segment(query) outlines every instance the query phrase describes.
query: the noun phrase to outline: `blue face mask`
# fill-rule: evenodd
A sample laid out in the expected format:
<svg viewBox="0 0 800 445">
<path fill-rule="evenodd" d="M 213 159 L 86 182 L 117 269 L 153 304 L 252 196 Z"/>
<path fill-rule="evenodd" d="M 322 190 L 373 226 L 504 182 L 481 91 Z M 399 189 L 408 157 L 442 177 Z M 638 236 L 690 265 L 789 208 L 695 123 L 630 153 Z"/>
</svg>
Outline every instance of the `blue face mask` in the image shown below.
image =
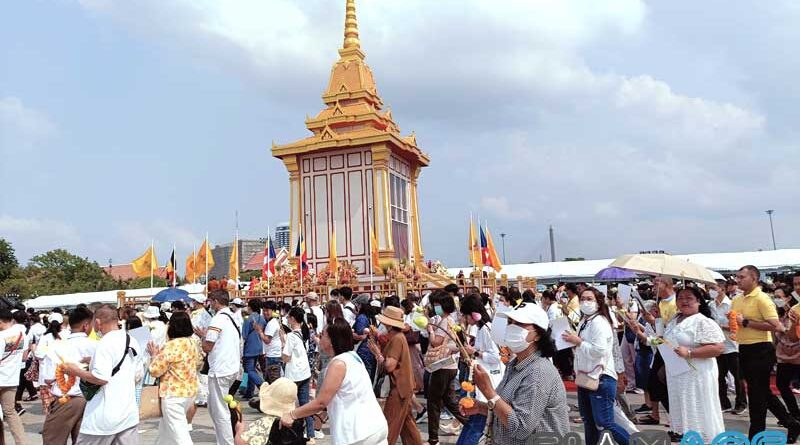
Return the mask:
<svg viewBox="0 0 800 445">
<path fill-rule="evenodd" d="M 444 312 L 441 306 L 437 305 L 435 305 L 434 308 L 436 315 L 441 316 L 445 313 Z"/>
</svg>

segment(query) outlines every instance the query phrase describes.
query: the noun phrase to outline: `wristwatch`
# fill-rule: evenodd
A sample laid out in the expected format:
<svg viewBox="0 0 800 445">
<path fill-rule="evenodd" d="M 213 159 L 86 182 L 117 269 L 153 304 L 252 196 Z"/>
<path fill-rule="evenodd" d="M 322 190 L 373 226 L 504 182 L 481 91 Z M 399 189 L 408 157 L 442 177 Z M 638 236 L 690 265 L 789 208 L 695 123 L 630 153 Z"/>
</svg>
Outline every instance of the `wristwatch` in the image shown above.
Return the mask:
<svg viewBox="0 0 800 445">
<path fill-rule="evenodd" d="M 748 327 L 749 321 L 748 319 L 743 319 L 742 324 L 743 327 Z"/>
<path fill-rule="evenodd" d="M 499 395 L 495 395 L 495 396 L 487 401 L 487 405 L 489 410 L 493 410 L 496 404 L 501 398 Z"/>
</svg>

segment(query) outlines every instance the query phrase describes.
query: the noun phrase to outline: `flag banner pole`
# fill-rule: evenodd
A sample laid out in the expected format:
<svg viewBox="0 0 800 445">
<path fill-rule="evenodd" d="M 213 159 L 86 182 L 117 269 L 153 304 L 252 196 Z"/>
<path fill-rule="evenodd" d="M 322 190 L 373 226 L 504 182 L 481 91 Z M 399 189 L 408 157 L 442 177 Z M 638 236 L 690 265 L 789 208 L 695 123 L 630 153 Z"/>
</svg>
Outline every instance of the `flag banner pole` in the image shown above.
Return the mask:
<svg viewBox="0 0 800 445">
<path fill-rule="evenodd" d="M 206 234 L 206 239 L 204 244 L 205 246 L 204 258 L 205 262 L 205 290 L 206 296 L 208 293 L 208 285 L 209 281 L 208 272 L 208 255 L 209 251 L 208 242 L 208 231 Z"/>
<path fill-rule="evenodd" d="M 153 272 L 154 266 L 153 262 L 154 252 L 154 240 L 151 240 L 151 244 L 150 263 L 150 288 L 152 289 L 154 286 L 154 281 Z"/>
</svg>

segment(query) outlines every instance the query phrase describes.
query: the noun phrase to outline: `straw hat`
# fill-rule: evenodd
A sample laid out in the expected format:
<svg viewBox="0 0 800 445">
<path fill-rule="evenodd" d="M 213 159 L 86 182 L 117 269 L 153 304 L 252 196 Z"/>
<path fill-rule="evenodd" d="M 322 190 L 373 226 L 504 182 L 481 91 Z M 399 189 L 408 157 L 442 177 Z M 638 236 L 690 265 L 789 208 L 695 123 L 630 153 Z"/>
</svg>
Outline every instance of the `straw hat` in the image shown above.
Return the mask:
<svg viewBox="0 0 800 445">
<path fill-rule="evenodd" d="M 260 409 L 264 414 L 275 416 L 282 416 L 286 413 L 294 409 L 297 398 L 297 385 L 292 381 L 282 376 L 271 384 L 264 382 L 259 389 Z"/>
<path fill-rule="evenodd" d="M 404 318 L 404 313 L 402 309 L 393 306 L 389 306 L 384 309 L 382 314 L 376 316 L 376 319 L 385 325 L 399 328 L 401 329 L 405 327 Z"/>
</svg>

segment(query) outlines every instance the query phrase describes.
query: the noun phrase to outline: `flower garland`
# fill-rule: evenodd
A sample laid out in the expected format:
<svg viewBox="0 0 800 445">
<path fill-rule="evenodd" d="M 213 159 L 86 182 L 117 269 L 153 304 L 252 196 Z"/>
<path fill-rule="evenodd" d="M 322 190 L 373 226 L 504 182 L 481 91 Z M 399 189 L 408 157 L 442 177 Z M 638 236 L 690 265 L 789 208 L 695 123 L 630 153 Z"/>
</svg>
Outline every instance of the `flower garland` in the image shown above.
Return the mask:
<svg viewBox="0 0 800 445">
<path fill-rule="evenodd" d="M 63 364 L 59 364 L 56 368 L 55 373 L 55 379 L 59 388 L 62 392 L 62 396 L 58 400 L 61 405 L 66 404 L 70 398 L 67 394 L 69 390 L 73 387 L 76 381 L 76 375 L 69 375 L 65 376 Z"/>
</svg>

